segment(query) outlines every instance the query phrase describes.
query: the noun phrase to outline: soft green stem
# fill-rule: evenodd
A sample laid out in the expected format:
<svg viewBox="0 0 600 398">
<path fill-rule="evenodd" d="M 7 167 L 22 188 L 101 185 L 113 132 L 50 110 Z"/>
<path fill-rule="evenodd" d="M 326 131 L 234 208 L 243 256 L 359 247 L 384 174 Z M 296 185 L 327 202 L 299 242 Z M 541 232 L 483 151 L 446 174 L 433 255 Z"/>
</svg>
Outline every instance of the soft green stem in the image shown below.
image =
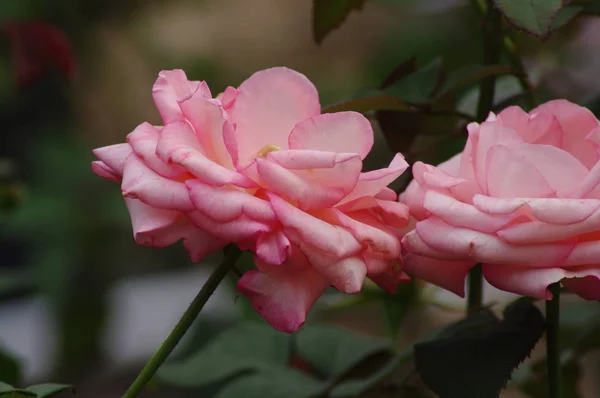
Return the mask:
<svg viewBox="0 0 600 398">
<path fill-rule="evenodd" d="M 553 297 L 552 300 L 546 301 L 546 316 L 547 328 L 546 335 L 547 357 L 548 385 L 548 398 L 562 398 L 561 368 L 560 355 L 559 326 L 560 304 L 560 283 L 555 283 L 549 287 Z"/>
<path fill-rule="evenodd" d="M 164 342 L 145 366 L 126 392 L 121 398 L 133 398 L 138 396 L 152 378 L 161 365 L 171 353 L 193 323 L 204 306 L 221 282 L 232 268 L 241 253 L 237 247 L 232 245 L 227 251 L 223 262 L 215 269 L 192 302 L 186 310 L 179 321 Z"/>
<path fill-rule="evenodd" d="M 482 307 L 483 295 L 483 283 L 482 268 L 481 264 L 476 264 L 472 269 L 469 274 L 468 280 L 467 311 L 470 313 L 478 310 Z"/>
<path fill-rule="evenodd" d="M 518 73 L 517 78 L 524 93 L 526 93 L 525 98 L 527 102 L 527 106 L 530 110 L 535 106 L 536 102 L 532 86 L 524 67 L 516 45 L 514 41 L 511 37 L 501 34 L 501 46 L 508 59 L 510 65 L 514 71 Z M 482 18 L 485 17 L 489 8 L 485 0 L 472 0 L 472 3 L 475 9 Z"/>
<path fill-rule="evenodd" d="M 500 30 L 500 16 L 499 12 L 493 5 L 491 0 L 488 0 L 485 10 L 485 16 L 483 30 L 483 47 L 484 65 L 494 65 L 499 62 L 500 52 L 500 46 L 502 34 Z M 480 123 L 485 119 L 493 107 L 496 81 L 496 76 L 490 76 L 482 79 L 480 86 L 480 93 L 477 111 L 477 119 Z M 481 265 L 477 264 L 469 273 L 469 287 L 467 299 L 469 312 L 481 308 L 483 295 L 483 281 Z M 478 0 L 473 0 L 474 5 L 479 11 L 482 6 L 482 1 Z"/>
</svg>

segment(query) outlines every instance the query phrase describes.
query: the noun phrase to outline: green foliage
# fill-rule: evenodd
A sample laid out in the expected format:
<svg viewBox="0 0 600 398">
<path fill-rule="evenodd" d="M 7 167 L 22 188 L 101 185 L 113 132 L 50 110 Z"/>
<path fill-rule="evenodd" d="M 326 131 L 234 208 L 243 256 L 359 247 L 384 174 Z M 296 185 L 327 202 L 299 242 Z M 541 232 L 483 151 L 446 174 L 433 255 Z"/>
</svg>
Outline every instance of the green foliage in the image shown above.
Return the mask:
<svg viewBox="0 0 600 398">
<path fill-rule="evenodd" d="M 494 0 L 497 6 L 512 24 L 516 27 L 524 30 L 532 35 L 541 39 L 545 39 L 550 34 L 552 22 L 563 5 L 563 0 Z"/>
<path fill-rule="evenodd" d="M 442 398 L 451 398 L 458 397 L 465 398 L 496 397 L 509 379 L 513 370 L 528 356 L 545 330 L 545 321 L 540 311 L 529 300 L 519 300 L 504 310 L 504 320 L 498 320 L 489 310 L 472 314 L 465 320 L 445 330 L 437 339 L 415 345 L 415 360 L 417 369 L 424 382 L 437 394 Z"/>
<path fill-rule="evenodd" d="M 19 383 L 21 379 L 21 368 L 19 363 L 16 358 L 4 351 L 0 350 L 0 382 L 1 382 L 0 386 L 6 383 L 13 385 Z"/>
<path fill-rule="evenodd" d="M 24 389 L 16 388 L 9 384 L 0 382 L 0 397 L 5 398 L 25 398 L 30 397 L 41 398 L 45 398 L 53 396 L 61 392 L 68 390 L 72 388 L 70 385 L 47 383 L 49 384 L 41 384 L 28 387 Z"/>
<path fill-rule="evenodd" d="M 350 13 L 354 10 L 361 10 L 367 0 L 313 0 L 312 22 L 313 26 L 313 33 L 315 41 L 320 44 L 329 33 L 340 26 L 347 18 Z"/>
</svg>

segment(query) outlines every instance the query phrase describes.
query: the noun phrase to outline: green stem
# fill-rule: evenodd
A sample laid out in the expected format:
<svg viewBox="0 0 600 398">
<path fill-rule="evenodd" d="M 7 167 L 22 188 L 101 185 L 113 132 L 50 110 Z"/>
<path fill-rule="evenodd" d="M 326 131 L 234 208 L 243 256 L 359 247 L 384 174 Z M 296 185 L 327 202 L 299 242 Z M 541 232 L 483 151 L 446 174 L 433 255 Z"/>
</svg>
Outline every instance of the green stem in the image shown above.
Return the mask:
<svg viewBox="0 0 600 398">
<path fill-rule="evenodd" d="M 500 29 L 501 16 L 499 12 L 494 6 L 491 0 L 488 0 L 488 4 L 485 16 L 483 42 L 483 65 L 494 65 L 498 64 L 500 56 L 500 48 L 502 35 Z M 496 76 L 490 76 L 482 79 L 480 86 L 480 95 L 477 112 L 477 118 L 479 122 L 485 120 L 492 108 L 494 99 L 496 80 Z"/>
<path fill-rule="evenodd" d="M 562 398 L 561 368 L 560 355 L 559 326 L 560 304 L 560 283 L 555 283 L 549 287 L 553 297 L 552 300 L 546 301 L 546 312 L 547 328 L 546 335 L 547 357 L 548 385 L 548 398 Z"/>
<path fill-rule="evenodd" d="M 527 107 L 531 109 L 535 106 L 536 102 L 533 90 L 533 87 L 529 79 L 517 50 L 517 46 L 512 38 L 506 35 L 501 35 L 501 43 L 502 49 L 507 56 L 510 66 L 518 73 L 517 78 L 522 89 L 525 94 L 525 99 L 527 103 Z M 475 9 L 481 18 L 485 17 L 488 10 L 488 6 L 484 0 L 472 0 L 472 3 Z"/>
<path fill-rule="evenodd" d="M 482 307 L 483 295 L 483 281 L 482 268 L 481 264 L 476 264 L 469 273 L 468 281 L 467 310 L 470 313 L 478 310 Z"/>
<path fill-rule="evenodd" d="M 232 245 L 227 252 L 222 263 L 215 269 L 192 302 L 186 310 L 179 321 L 164 342 L 145 366 L 126 392 L 121 398 L 132 398 L 137 397 L 152 378 L 158 369 L 174 349 L 193 323 L 204 306 L 220 283 L 231 269 L 242 252 L 237 247 Z"/>
</svg>

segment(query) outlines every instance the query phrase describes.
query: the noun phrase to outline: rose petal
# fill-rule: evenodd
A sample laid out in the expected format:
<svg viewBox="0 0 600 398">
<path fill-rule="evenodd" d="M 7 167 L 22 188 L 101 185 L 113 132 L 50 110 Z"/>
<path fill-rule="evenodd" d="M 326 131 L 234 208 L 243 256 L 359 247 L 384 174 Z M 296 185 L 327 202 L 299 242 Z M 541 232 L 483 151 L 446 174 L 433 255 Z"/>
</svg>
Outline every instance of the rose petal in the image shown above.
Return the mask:
<svg viewBox="0 0 600 398">
<path fill-rule="evenodd" d="M 98 148 L 93 150 L 94 155 L 108 167 L 113 170 L 114 174 L 120 179 L 122 178 L 125 162 L 132 152 L 131 146 L 126 143 L 118 144 Z"/>
<path fill-rule="evenodd" d="M 142 159 L 144 163 L 156 173 L 166 178 L 174 178 L 184 173 L 186 170 L 181 167 L 167 163 L 156 155 L 156 149 L 160 133 L 155 127 L 145 122 L 136 127 L 127 137 L 127 141 L 137 156 Z"/>
<path fill-rule="evenodd" d="M 273 209 L 286 230 L 289 229 L 293 230 L 297 236 L 293 236 L 286 234 L 291 241 L 298 244 L 306 243 L 334 256 L 335 258 L 347 257 L 359 252 L 362 247 L 358 241 L 347 231 L 342 228 L 335 226 L 306 213 L 290 204 L 275 194 L 267 193 Z"/>
<path fill-rule="evenodd" d="M 597 266 L 596 267 L 583 270 L 583 269 L 577 272 L 578 276 L 573 278 L 569 276 L 562 280 L 562 284 L 569 290 L 587 300 L 592 300 L 596 301 L 600 300 L 600 272 Z"/>
<path fill-rule="evenodd" d="M 487 172 L 486 183 L 488 187 L 488 192 L 490 196 L 502 198 L 527 197 L 546 197 L 554 195 L 554 192 L 547 181 L 537 168 L 525 157 L 503 145 L 493 145 L 488 151 L 487 164 Z"/>
<path fill-rule="evenodd" d="M 284 265 L 278 270 L 265 273 L 255 270 L 247 271 L 237 283 L 236 288 L 240 293 L 246 295 L 254 309 L 275 329 L 287 333 L 292 333 L 298 330 L 304 323 L 308 312 L 317 300 L 324 292 L 330 283 L 316 271 L 309 267 L 296 272 L 287 272 Z"/>
<path fill-rule="evenodd" d="M 259 235 L 256 245 L 256 256 L 267 264 L 276 265 L 282 264 L 287 261 L 291 254 L 292 245 L 290 241 L 282 231 L 278 231 L 277 233 Z"/>
<path fill-rule="evenodd" d="M 358 198 L 365 196 L 373 196 L 377 194 L 395 180 L 408 168 L 408 164 L 400 153 L 398 153 L 387 168 L 370 171 L 371 172 L 361 173 L 354 189 L 339 203 L 341 204 L 348 203 Z"/>
<path fill-rule="evenodd" d="M 123 177 L 121 187 L 123 196 L 138 199 L 147 204 L 153 207 L 169 210 L 189 211 L 194 208 L 190 199 L 186 188 L 184 184 L 180 182 L 167 179 L 157 174 L 145 165 L 141 159 L 134 155 L 127 158 L 124 168 Z"/>
<path fill-rule="evenodd" d="M 304 75 L 286 68 L 278 67 L 257 72 L 240 85 L 239 93 L 230 112 L 231 121 L 237 125 L 235 132 L 235 138 L 238 150 L 236 166 L 243 167 L 249 163 L 264 146 L 273 145 L 284 149 L 288 149 L 288 136 L 296 124 L 321 113 L 317 92 L 314 86 Z"/>
<path fill-rule="evenodd" d="M 362 167 L 362 162 L 357 154 L 338 154 L 330 152 L 292 150 L 274 152 L 270 153 L 266 159 L 258 158 L 256 160 L 258 174 L 263 182 L 270 191 L 285 196 L 298 203 L 298 207 L 305 210 L 333 206 L 351 191 L 355 185 Z"/>
<path fill-rule="evenodd" d="M 179 106 L 178 102 L 188 97 L 197 92 L 201 95 L 210 98 L 211 96 L 210 90 L 205 82 L 189 81 L 183 70 L 168 70 L 160 72 L 152 91 L 154 102 L 163 120 L 164 124 L 184 120 L 183 115 Z"/>
<path fill-rule="evenodd" d="M 416 232 L 425 244 L 438 251 L 449 254 L 450 259 L 454 256 L 460 256 L 465 260 L 469 259 L 474 262 L 479 262 L 497 264 L 508 264 L 527 265 L 533 267 L 547 267 L 563 263 L 575 245 L 574 243 L 564 242 L 553 244 L 547 244 L 520 246 L 509 245 L 495 236 L 464 228 L 453 227 L 436 218 L 419 221 L 416 226 Z"/>
<path fill-rule="evenodd" d="M 240 187 L 249 188 L 256 187 L 255 183 L 236 171 L 230 170 L 210 160 L 203 154 L 202 149 L 196 135 L 187 122 L 175 122 L 166 125 L 161 132 L 157 147 L 157 153 L 164 161 L 177 164 L 188 170 L 197 177 L 210 184 L 221 186 L 228 184 L 232 184 Z"/>
<path fill-rule="evenodd" d="M 496 232 L 510 222 L 513 217 L 501 216 L 494 216 L 481 212 L 474 206 L 460 202 L 449 196 L 430 190 L 425 193 L 423 205 L 425 209 L 440 218 L 447 223 L 453 226 L 471 228 L 482 232 L 491 233 Z"/>
<path fill-rule="evenodd" d="M 255 240 L 262 234 L 272 232 L 273 227 L 269 224 L 244 217 L 237 218 L 228 222 L 222 222 L 216 221 L 199 211 L 195 210 L 185 214 L 195 226 L 210 232 L 219 238 L 228 242 L 244 243 L 253 248 Z"/>
<path fill-rule="evenodd" d="M 300 247 L 303 252 L 312 266 L 316 270 L 328 280 L 335 288 L 344 293 L 353 294 L 360 292 L 367 273 L 367 267 L 364 261 L 358 257 L 351 257 L 341 258 L 319 250 L 314 250 L 307 245 L 301 243 Z"/>
<path fill-rule="evenodd" d="M 189 192 L 190 198 L 195 208 L 216 221 L 224 222 L 228 222 L 244 216 L 259 221 L 271 222 L 277 219 L 270 205 L 267 201 L 252 195 L 244 191 L 232 189 L 228 187 L 217 187 L 206 184 L 198 180 L 188 180 L 185 184 Z"/>
<path fill-rule="evenodd" d="M 546 113 L 554 115 L 558 120 L 564 132 L 562 147 L 583 163 L 587 168 L 591 168 L 598 160 L 599 156 L 595 149 L 585 138 L 590 131 L 598 127 L 599 123 L 594 114 L 585 108 L 565 100 L 555 100 L 544 103 L 530 112 L 531 114 L 542 113 Z"/>
<path fill-rule="evenodd" d="M 461 297 L 465 297 L 465 278 L 469 271 L 475 264 L 473 261 L 453 261 L 439 260 L 428 257 L 421 256 L 413 253 L 409 253 L 403 257 L 404 267 L 405 272 L 410 276 L 414 276 L 432 283 L 452 292 Z"/>
<path fill-rule="evenodd" d="M 362 114 L 355 112 L 337 112 L 339 113 L 325 114 L 318 115 L 297 124 L 291 132 L 289 136 L 289 149 L 308 149 L 341 153 L 356 153 L 360 155 L 361 160 L 365 158 L 372 148 L 374 140 L 374 134 L 370 123 Z"/>
<path fill-rule="evenodd" d="M 104 162 L 100 161 L 93 161 L 91 164 L 92 171 L 97 175 L 102 178 L 106 179 L 110 181 L 119 182 L 121 181 L 121 176 L 116 174 L 113 169 L 107 166 Z"/>
<path fill-rule="evenodd" d="M 518 106 L 512 106 L 505 109 L 498 115 L 498 119 L 503 125 L 516 131 L 527 143 L 546 144 L 556 146 L 560 146 L 562 142 L 563 131 L 557 118 L 550 114 L 543 112 L 529 114 L 525 112 Z"/>
</svg>

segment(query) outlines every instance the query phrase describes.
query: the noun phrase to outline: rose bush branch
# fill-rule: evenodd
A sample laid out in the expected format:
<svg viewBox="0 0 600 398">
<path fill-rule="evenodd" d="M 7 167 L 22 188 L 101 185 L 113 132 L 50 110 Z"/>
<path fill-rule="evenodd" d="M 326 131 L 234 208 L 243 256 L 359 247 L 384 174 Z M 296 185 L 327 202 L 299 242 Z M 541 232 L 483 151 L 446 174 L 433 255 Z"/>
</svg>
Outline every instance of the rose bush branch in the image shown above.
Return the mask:
<svg viewBox="0 0 600 398">
<path fill-rule="evenodd" d="M 500 42 L 501 38 L 500 23 L 501 14 L 493 7 L 492 1 L 488 0 L 487 9 L 485 15 L 485 23 L 483 28 L 484 60 L 484 65 L 494 65 L 498 63 L 500 55 Z M 480 86 L 480 93 L 477 111 L 477 122 L 483 122 L 493 107 L 493 104 L 495 91 L 496 77 L 492 75 L 482 79 Z M 469 276 L 467 305 L 469 312 L 481 307 L 483 294 L 483 281 L 481 265 L 477 265 L 470 271 Z M 480 2 L 474 1 L 477 8 Z"/>
<path fill-rule="evenodd" d="M 547 334 L 546 336 L 547 358 L 548 384 L 548 398 L 562 398 L 561 368 L 560 351 L 559 330 L 560 308 L 560 283 L 558 282 L 550 286 L 549 289 L 552 294 L 552 299 L 546 301 Z"/>
<path fill-rule="evenodd" d="M 160 347 L 146 365 L 123 396 L 123 398 L 133 398 L 138 396 L 152 378 L 161 365 L 168 357 L 191 326 L 208 300 L 228 273 L 233 267 L 242 252 L 236 245 L 230 245 L 221 264 L 215 269 L 192 302 L 186 310 L 177 324 Z"/>
</svg>

